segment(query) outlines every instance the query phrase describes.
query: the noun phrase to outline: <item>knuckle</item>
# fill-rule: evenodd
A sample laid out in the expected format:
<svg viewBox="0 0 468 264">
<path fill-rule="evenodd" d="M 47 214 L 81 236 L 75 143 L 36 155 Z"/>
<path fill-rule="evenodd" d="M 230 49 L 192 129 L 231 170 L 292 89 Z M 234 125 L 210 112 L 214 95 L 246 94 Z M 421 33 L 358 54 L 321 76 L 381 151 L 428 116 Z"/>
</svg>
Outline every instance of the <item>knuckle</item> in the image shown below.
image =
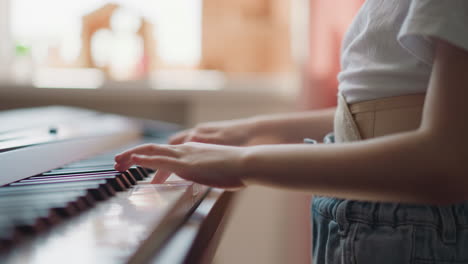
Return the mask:
<svg viewBox="0 0 468 264">
<path fill-rule="evenodd" d="M 141 149 L 146 150 L 151 148 L 152 146 L 153 145 L 148 143 L 143 145 L 142 144 Z"/>
<path fill-rule="evenodd" d="M 169 137 L 168 142 L 169 142 L 171 143 L 176 141 L 180 138 L 176 135 Z"/>
<path fill-rule="evenodd" d="M 204 133 L 208 132 L 212 129 L 210 125 L 208 124 L 200 124 L 202 125 L 198 125 L 194 127 L 193 131 L 196 133 Z"/>
<path fill-rule="evenodd" d="M 190 142 L 197 141 L 201 140 L 201 137 L 200 136 L 196 134 L 193 134 L 189 136 L 186 142 Z"/>
<path fill-rule="evenodd" d="M 180 146 L 180 151 L 184 152 L 190 147 L 191 143 L 192 142 L 186 142 L 181 145 Z"/>
<path fill-rule="evenodd" d="M 176 139 L 181 138 L 185 136 L 189 133 L 189 130 L 186 130 L 179 132 L 172 136 L 171 138 L 172 138 Z"/>
<path fill-rule="evenodd" d="M 175 151 L 177 150 L 177 146 L 173 145 L 167 145 L 166 147 L 168 150 Z"/>
<path fill-rule="evenodd" d="M 198 133 L 202 131 L 203 131 L 203 129 L 204 127 L 200 125 L 198 125 L 194 127 L 193 130 L 194 132 Z"/>
<path fill-rule="evenodd" d="M 182 143 L 184 140 L 182 138 L 179 138 L 175 139 L 169 139 L 168 142 L 170 145 L 173 145 Z"/>
<path fill-rule="evenodd" d="M 160 157 L 152 157 L 147 159 L 147 163 L 151 163 L 152 164 L 156 163 L 160 163 L 161 159 Z"/>
<path fill-rule="evenodd" d="M 222 143 L 223 140 L 221 139 L 223 138 L 217 135 L 213 135 L 215 136 L 210 137 L 210 142 L 213 143 L 218 144 Z"/>
<path fill-rule="evenodd" d="M 207 125 L 207 123 L 199 123 L 195 125 L 194 128 L 205 128 Z"/>
<path fill-rule="evenodd" d="M 174 145 L 182 144 L 188 140 L 188 137 L 186 136 L 182 137 L 180 137 L 169 141 L 169 144 Z"/>
<path fill-rule="evenodd" d="M 192 138 L 192 141 L 198 142 L 202 142 L 206 140 L 205 138 L 198 135 L 194 135 Z"/>
<path fill-rule="evenodd" d="M 181 144 L 181 148 L 180 150 L 185 153 L 189 152 L 192 148 L 193 149 L 196 144 L 199 144 L 195 142 L 185 142 L 182 146 Z"/>
<path fill-rule="evenodd" d="M 198 144 L 199 143 L 193 142 L 187 142 L 183 144 L 183 146 L 188 147 L 192 147 Z"/>
<path fill-rule="evenodd" d="M 148 146 L 148 150 L 151 151 L 157 151 L 157 146 L 154 144 L 149 144 Z"/>
<path fill-rule="evenodd" d="M 181 163 L 182 167 L 187 168 L 196 168 L 197 166 L 197 161 L 194 159 L 188 159 Z"/>
<path fill-rule="evenodd" d="M 231 131 L 223 130 L 222 131 L 218 131 L 218 133 L 216 133 L 216 137 L 221 138 L 227 138 L 231 137 L 230 132 Z"/>
</svg>

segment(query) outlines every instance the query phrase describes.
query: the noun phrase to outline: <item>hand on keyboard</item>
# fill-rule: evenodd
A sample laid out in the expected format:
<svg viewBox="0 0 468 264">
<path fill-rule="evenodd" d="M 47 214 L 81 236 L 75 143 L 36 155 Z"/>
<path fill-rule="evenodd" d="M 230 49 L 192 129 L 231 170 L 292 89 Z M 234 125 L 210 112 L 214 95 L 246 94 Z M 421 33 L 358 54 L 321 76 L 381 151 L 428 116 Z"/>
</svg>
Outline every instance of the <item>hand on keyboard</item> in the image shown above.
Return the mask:
<svg viewBox="0 0 468 264">
<path fill-rule="evenodd" d="M 228 189 L 235 189 L 245 187 L 241 179 L 244 174 L 243 157 L 247 148 L 198 143 L 189 142 L 184 144 L 176 145 L 167 145 L 145 144 L 128 150 L 120 154 L 115 157 L 115 170 L 124 171 L 134 165 L 137 165 L 148 168 L 161 170 L 154 178 L 153 183 L 161 183 L 165 181 L 171 172 L 176 173 L 181 178 L 210 186 Z"/>
<path fill-rule="evenodd" d="M 234 120 L 213 122 L 205 123 L 198 125 L 194 128 L 182 131 L 176 134 L 169 139 L 169 144 L 181 144 L 187 142 L 195 142 L 237 146 L 246 145 L 254 135 L 254 131 L 257 125 L 253 119 L 240 119 L 238 120 Z"/>
</svg>

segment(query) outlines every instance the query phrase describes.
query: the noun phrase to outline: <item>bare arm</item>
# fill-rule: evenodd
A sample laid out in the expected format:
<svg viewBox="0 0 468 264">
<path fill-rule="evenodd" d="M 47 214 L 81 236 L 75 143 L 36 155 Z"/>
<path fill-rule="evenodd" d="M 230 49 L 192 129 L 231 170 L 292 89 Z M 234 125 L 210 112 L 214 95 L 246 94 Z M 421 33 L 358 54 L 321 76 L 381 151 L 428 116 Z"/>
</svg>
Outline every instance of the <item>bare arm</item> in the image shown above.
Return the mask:
<svg viewBox="0 0 468 264">
<path fill-rule="evenodd" d="M 333 119 L 335 108 L 322 110 L 283 114 L 262 115 L 250 118 L 215 122 L 203 123 L 198 125 L 194 128 L 183 131 L 175 135 L 169 140 L 170 144 L 181 144 L 185 142 L 196 142 L 240 146 L 249 146 L 263 144 L 301 143 L 305 137 L 321 140 L 327 132 L 333 131 Z"/>
<path fill-rule="evenodd" d="M 430 203 L 448 203 L 462 201 L 468 199 L 468 123 L 466 119 L 468 113 L 468 52 L 441 41 L 437 41 L 436 56 L 427 95 L 422 124 L 419 130 L 361 142 L 327 146 L 323 145 L 315 146 L 292 145 L 288 146 L 261 146 L 250 149 L 246 159 L 244 179 L 247 183 L 255 183 L 304 190 L 319 194 L 334 195 L 340 197 L 386 201 L 396 201 Z"/>
<path fill-rule="evenodd" d="M 255 133 L 253 134 L 266 135 L 276 135 L 279 143 L 302 143 L 304 138 L 313 138 L 321 141 L 326 134 L 333 131 L 333 119 L 336 108 L 330 108 L 328 109 L 318 110 L 314 111 L 293 113 L 272 115 L 260 116 L 253 118 L 253 122 L 257 124 L 254 129 Z"/>
<path fill-rule="evenodd" d="M 465 119 L 468 115 L 468 52 L 442 41 L 437 41 L 435 60 L 427 95 L 422 123 L 418 130 L 360 142 L 334 145 L 308 145 L 300 144 L 268 146 L 234 147 L 207 144 L 189 143 L 178 145 L 162 145 L 140 146 L 116 156 L 116 169 L 123 171 L 133 164 L 175 172 L 181 177 L 208 185 L 225 188 L 238 188 L 252 183 L 305 191 L 313 193 L 356 199 L 442 204 L 458 202 L 468 199 L 468 123 Z"/>
</svg>

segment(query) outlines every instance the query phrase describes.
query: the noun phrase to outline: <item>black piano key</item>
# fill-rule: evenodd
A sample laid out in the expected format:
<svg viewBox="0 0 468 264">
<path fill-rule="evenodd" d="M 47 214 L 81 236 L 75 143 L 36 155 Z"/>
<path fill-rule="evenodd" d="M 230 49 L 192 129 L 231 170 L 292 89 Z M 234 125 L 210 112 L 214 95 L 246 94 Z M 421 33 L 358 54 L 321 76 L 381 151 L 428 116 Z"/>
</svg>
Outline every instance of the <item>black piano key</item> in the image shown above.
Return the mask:
<svg viewBox="0 0 468 264">
<path fill-rule="evenodd" d="M 99 174 L 104 174 L 123 173 L 115 170 L 113 165 L 111 166 L 105 166 L 108 170 L 104 170 L 104 168 L 103 166 L 103 170 L 98 172 L 85 172 L 75 173 L 72 175 L 80 175 Z M 124 175 L 130 183 L 132 185 L 133 185 L 137 184 L 137 180 L 133 174 L 129 171 L 125 171 L 127 172 L 123 172 Z M 40 176 L 47 176 L 51 174 L 43 174 L 41 175 L 37 175 Z M 59 175 L 64 175 L 69 173 L 64 173 L 66 174 L 61 174 Z"/>
<path fill-rule="evenodd" d="M 106 191 L 102 185 L 98 184 L 92 184 L 93 185 L 70 186 L 63 186 L 59 188 L 34 188 L 40 186 L 21 186 L 5 188 L 0 188 L 0 200 L 2 196 L 15 195 L 29 195 L 36 194 L 40 195 L 49 193 L 69 191 L 77 191 L 86 190 L 89 195 L 93 200 L 98 201 L 104 200 L 108 198 Z"/>
<path fill-rule="evenodd" d="M 155 172 L 157 171 L 149 168 L 143 168 L 143 170 L 145 170 L 147 174 L 150 174 Z"/>
<path fill-rule="evenodd" d="M 48 209 L 53 212 L 60 217 L 65 219 L 76 215 L 80 212 L 79 211 L 75 204 L 71 203 L 68 203 L 62 207 L 53 207 Z"/>
<path fill-rule="evenodd" d="M 129 188 L 133 185 L 129 180 L 127 175 L 123 174 L 119 174 L 118 176 L 127 188 Z"/>
<path fill-rule="evenodd" d="M 107 184 L 109 184 L 116 191 L 123 191 L 127 189 L 123 184 L 117 177 L 109 176 L 101 176 L 99 177 L 84 178 L 78 179 L 54 179 L 47 181 L 30 181 L 24 180 L 10 184 L 12 186 L 18 186 L 35 185 L 39 185 L 47 183 L 48 184 L 68 183 L 75 182 L 82 182 L 98 180 L 106 180 Z"/>
<path fill-rule="evenodd" d="M 107 195 L 108 194 L 109 197 L 115 196 L 117 191 L 119 190 L 115 189 L 113 185 L 111 184 L 105 183 L 107 184 L 103 184 L 102 187 L 105 191 Z"/>
<path fill-rule="evenodd" d="M 100 173 L 120 173 L 115 170 L 113 164 L 108 164 L 106 165 L 100 165 L 88 167 L 89 166 L 72 167 L 57 169 L 44 173 L 37 176 L 43 176 L 54 175 L 61 174 L 59 175 L 68 174 L 74 174 L 79 175 L 77 174 Z M 129 169 L 126 173 L 135 179 L 128 179 L 134 186 L 137 180 L 143 180 L 143 178 L 147 177 L 148 173 L 145 169 L 139 168 L 133 168 Z"/>
<path fill-rule="evenodd" d="M 34 176 L 27 178 L 28 179 L 44 178 L 59 177 L 68 177 L 83 176 L 102 175 L 111 175 L 118 174 L 122 173 L 117 171 L 113 170 L 115 171 L 96 172 L 75 173 L 71 174 L 70 173 L 60 174 L 51 174 L 53 175 L 42 174 Z"/>
<path fill-rule="evenodd" d="M 107 167 L 93 167 L 89 168 L 72 168 L 66 169 L 68 168 L 62 169 L 58 169 L 52 170 L 48 172 L 43 173 L 42 175 L 47 175 L 66 174 L 74 174 L 78 173 L 95 172 L 115 171 L 116 170 L 112 167 L 113 168 Z"/>
<path fill-rule="evenodd" d="M 36 215 L 32 215 L 23 219 L 5 218 L 0 218 L 0 238 L 2 249 L 5 244 L 10 244 L 14 242 L 18 242 L 22 240 L 26 237 L 38 232 L 45 230 L 48 226 L 47 222 L 42 219 L 44 218 L 36 217 Z"/>
<path fill-rule="evenodd" d="M 95 198 L 95 196 L 94 191 L 90 189 L 86 189 L 84 194 L 79 198 L 84 200 L 83 201 L 86 205 L 88 208 L 92 207 L 97 203 L 98 199 Z M 94 190 L 96 190 L 95 188 Z"/>
<path fill-rule="evenodd" d="M 123 174 L 123 177 L 128 181 L 130 185 L 134 185 L 138 183 L 137 182 L 133 175 L 128 172 L 120 173 L 122 172 L 114 171 L 107 171 L 105 172 L 98 172 L 86 173 L 68 174 L 64 174 L 44 175 L 40 175 L 27 178 L 30 179 L 40 179 L 44 178 L 61 177 L 73 177 L 73 178 L 82 176 L 103 175 L 108 175 Z"/>
<path fill-rule="evenodd" d="M 127 170 L 129 174 L 131 174 L 136 180 L 141 181 L 139 180 L 144 180 L 145 177 L 140 172 L 136 167 L 132 168 L 129 168 L 131 169 Z"/>
<path fill-rule="evenodd" d="M 67 174 L 42 175 L 41 175 L 30 177 L 22 181 L 42 180 L 51 179 L 63 179 L 67 178 L 72 179 L 97 178 L 103 176 L 113 176 L 118 178 L 124 184 L 126 188 L 130 188 L 132 185 L 136 184 L 136 181 L 131 181 L 130 177 L 132 177 L 127 173 L 122 173 L 115 171 L 108 171 L 110 172 L 90 173 Z"/>
<path fill-rule="evenodd" d="M 92 196 L 96 201 L 102 201 L 106 200 L 111 196 L 115 195 L 115 191 L 109 193 L 105 185 L 100 185 L 96 188 L 88 189 Z M 109 187 L 111 186 L 106 186 Z"/>
<path fill-rule="evenodd" d="M 73 182 L 59 183 L 43 185 L 32 185 L 14 186 L 10 185 L 0 188 L 0 196 L 14 193 L 31 192 L 41 193 L 48 192 L 60 192 L 66 190 L 89 190 L 95 199 L 99 201 L 108 199 L 110 197 L 115 195 L 115 191 L 112 187 L 107 184 L 106 180 L 95 180 L 97 181 Z"/>
<path fill-rule="evenodd" d="M 126 171 L 126 172 L 121 173 L 128 178 L 127 179 L 132 185 L 136 185 L 137 184 L 137 180 L 130 172 Z"/>
<path fill-rule="evenodd" d="M 110 174 L 91 174 L 81 175 L 67 174 L 63 175 L 43 176 L 36 176 L 28 178 L 22 181 L 22 182 L 33 181 L 44 181 L 56 179 L 79 179 L 98 178 L 103 176 L 114 177 L 115 177 L 122 181 L 126 188 L 130 188 L 133 185 L 129 180 L 127 175 L 119 173 L 112 173 Z"/>
<path fill-rule="evenodd" d="M 115 166 L 114 165 L 114 162 L 104 161 L 92 161 L 88 162 L 83 162 L 73 163 L 62 167 L 61 169 L 76 169 L 94 167 L 106 167 L 106 168 Z"/>
<path fill-rule="evenodd" d="M 25 235 L 33 235 L 46 230 L 50 227 L 49 226 L 46 219 L 42 218 L 37 218 L 30 224 L 23 224 L 18 223 L 14 228 L 18 231 Z"/>
<path fill-rule="evenodd" d="M 20 240 L 24 236 L 40 232 L 95 205 L 96 201 L 101 201 L 115 195 L 116 191 L 123 191 L 147 177 L 155 171 L 140 167 L 134 166 L 125 172 L 119 172 L 114 169 L 114 154 L 105 154 L 66 165 L 62 167 L 16 182 L 0 188 L 0 250 L 12 241 Z"/>
<path fill-rule="evenodd" d="M 37 193 L 37 194 L 46 193 L 56 192 L 69 191 L 74 191 L 87 190 L 93 188 L 98 188 L 99 184 L 84 184 L 76 186 L 77 185 L 69 185 L 63 184 L 65 185 L 59 186 L 54 185 L 49 188 L 45 188 L 42 186 L 7 186 L 0 188 L 0 198 L 3 196 L 28 194 L 32 194 Z"/>
<path fill-rule="evenodd" d="M 19 207 L 18 204 L 14 205 L 4 205 L 0 206 L 0 211 L 4 213 L 0 217 L 0 240 L 15 240 L 14 234 L 18 234 L 19 230 L 22 235 L 31 233 L 32 232 L 42 231 L 47 227 L 57 221 L 57 217 L 51 218 L 49 217 L 53 215 L 50 211 L 55 209 L 57 215 L 58 215 L 62 218 L 68 217 L 77 213 L 79 211 L 69 202 L 63 202 L 61 203 L 56 202 L 49 204 L 30 204 Z M 52 206 L 57 206 L 55 207 L 49 208 Z M 11 229 L 16 228 L 15 231 Z"/>
<path fill-rule="evenodd" d="M 4 196 L 0 201 L 0 212 L 3 212 L 0 216 L 0 249 L 12 241 L 20 240 L 21 237 L 30 235 L 45 230 L 54 224 L 61 222 L 61 220 L 77 214 L 82 210 L 87 208 L 87 206 L 83 207 L 82 205 L 88 202 L 84 195 L 77 198 L 76 197 L 70 196 L 69 198 L 62 201 L 44 201 L 44 199 L 36 199 L 33 201 L 19 200 L 13 203 L 6 201 Z"/>
<path fill-rule="evenodd" d="M 49 209 L 47 213 L 47 218 L 48 222 L 52 225 L 56 225 L 62 222 L 63 222 L 64 219 L 67 219 L 59 215 L 56 211 L 52 210 Z"/>
<path fill-rule="evenodd" d="M 83 211 L 87 210 L 88 209 L 92 206 L 92 203 L 90 203 L 86 196 L 82 196 L 78 197 L 72 202 L 76 207 L 78 210 Z"/>
<path fill-rule="evenodd" d="M 107 183 L 105 179 L 95 179 L 97 180 L 93 180 L 82 182 L 72 182 L 58 183 L 53 185 L 45 186 L 41 185 L 33 186 L 15 186 L 16 182 L 6 186 L 0 188 L 0 194 L 5 193 L 18 192 L 22 190 L 42 190 L 51 189 L 74 188 L 84 188 L 88 187 L 91 188 L 98 185 Z"/>
<path fill-rule="evenodd" d="M 40 192 L 34 192 L 30 193 L 26 192 L 15 193 L 5 194 L 0 197 L 0 205 L 4 203 L 20 202 L 24 201 L 28 201 L 32 200 L 33 201 L 48 200 L 59 201 L 64 198 L 84 196 L 88 195 L 87 190 L 64 190 L 60 192 L 46 192 L 48 193 Z"/>
<path fill-rule="evenodd" d="M 69 204 L 79 211 L 83 211 L 91 207 L 89 204 L 90 200 L 89 194 L 85 191 L 78 192 L 74 191 L 72 192 L 46 194 L 38 195 L 38 194 L 19 196 L 4 196 L 0 198 L 0 211 L 10 215 L 14 212 L 21 212 L 27 209 L 34 208 L 47 209 L 53 207 L 62 207 L 66 208 Z"/>
<path fill-rule="evenodd" d="M 138 166 L 138 167 L 135 168 L 140 174 L 141 175 L 145 178 L 147 178 L 149 175 L 143 168 Z"/>
<path fill-rule="evenodd" d="M 0 209 L 7 217 L 12 224 L 25 220 L 32 221 L 33 219 L 40 218 L 47 220 L 48 224 L 51 226 L 64 220 L 80 212 L 80 208 L 79 210 L 74 203 L 69 202 L 67 203 L 44 204 L 28 205 L 21 205 L 21 207 L 5 206 L 1 206 Z M 2 218 L 0 216 L 0 221 Z"/>
</svg>

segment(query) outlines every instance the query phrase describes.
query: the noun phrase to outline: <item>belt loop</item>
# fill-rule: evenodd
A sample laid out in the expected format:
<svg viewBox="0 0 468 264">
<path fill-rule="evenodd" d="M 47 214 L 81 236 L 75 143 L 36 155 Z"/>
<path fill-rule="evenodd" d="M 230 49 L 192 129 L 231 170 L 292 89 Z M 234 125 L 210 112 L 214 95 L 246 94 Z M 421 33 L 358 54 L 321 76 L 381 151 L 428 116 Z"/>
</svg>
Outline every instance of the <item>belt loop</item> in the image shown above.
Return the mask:
<svg viewBox="0 0 468 264">
<path fill-rule="evenodd" d="M 325 144 L 331 144 L 335 143 L 335 137 L 333 132 L 332 132 L 330 133 L 329 133 L 324 137 L 323 142 Z"/>
<path fill-rule="evenodd" d="M 394 229 L 399 223 L 398 222 L 399 219 L 398 218 L 398 210 L 400 207 L 400 203 L 395 203 L 393 206 L 392 210 L 393 212 L 392 219 Z"/>
<path fill-rule="evenodd" d="M 378 222 L 391 225 L 392 227 L 396 227 L 398 224 L 398 220 L 397 211 L 400 205 L 397 203 L 379 203 L 379 206 L 377 218 Z"/>
<path fill-rule="evenodd" d="M 451 206 L 439 206 L 437 208 L 439 212 L 441 220 L 441 237 L 443 242 L 448 244 L 452 244 L 456 243 L 456 224 L 453 211 Z"/>
<path fill-rule="evenodd" d="M 349 230 L 349 223 L 347 217 L 348 204 L 352 201 L 346 200 L 344 200 L 337 206 L 336 211 L 336 219 L 339 226 L 339 230 L 338 232 L 341 236 L 346 237 Z"/>
<path fill-rule="evenodd" d="M 370 213 L 369 218 L 371 227 L 374 228 L 378 224 L 379 218 L 378 212 L 380 208 L 380 203 L 376 202 L 369 202 L 370 206 Z"/>
</svg>

